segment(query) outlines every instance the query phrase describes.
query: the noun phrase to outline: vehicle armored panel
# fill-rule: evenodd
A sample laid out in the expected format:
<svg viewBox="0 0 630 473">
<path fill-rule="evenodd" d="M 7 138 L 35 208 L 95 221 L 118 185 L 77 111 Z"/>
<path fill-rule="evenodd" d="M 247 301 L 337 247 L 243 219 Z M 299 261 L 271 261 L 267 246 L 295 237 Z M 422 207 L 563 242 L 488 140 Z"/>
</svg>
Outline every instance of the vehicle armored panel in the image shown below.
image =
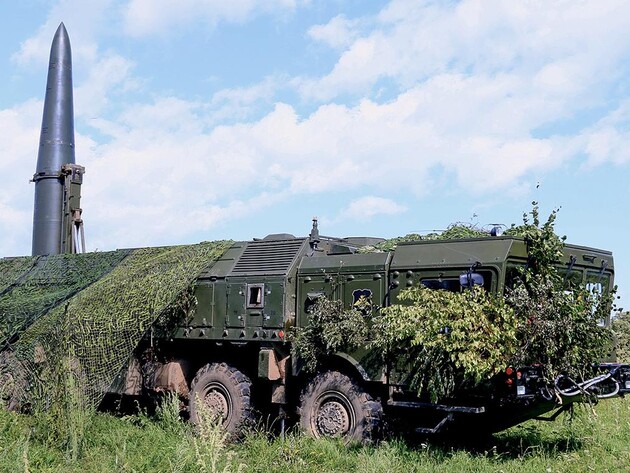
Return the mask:
<svg viewBox="0 0 630 473">
<path fill-rule="evenodd" d="M 297 259 L 303 252 L 308 245 L 308 239 L 302 239 L 276 240 L 256 240 L 247 243 L 245 249 L 238 259 L 232 270 L 228 276 L 253 276 L 276 275 L 288 275 Z"/>
<path fill-rule="evenodd" d="M 246 248 L 247 242 L 239 241 L 241 242 L 235 242 L 221 257 L 206 268 L 199 276 L 199 280 L 225 278 L 232 270 L 234 266 Z"/>
<path fill-rule="evenodd" d="M 397 247 L 391 266 L 391 270 L 400 270 L 412 267 L 448 267 L 457 266 L 468 267 L 477 262 L 484 264 L 491 264 L 504 263 L 510 256 L 526 258 L 527 256 L 524 240 L 512 237 L 494 237 L 487 238 L 452 240 L 433 240 L 403 243 Z"/>
</svg>

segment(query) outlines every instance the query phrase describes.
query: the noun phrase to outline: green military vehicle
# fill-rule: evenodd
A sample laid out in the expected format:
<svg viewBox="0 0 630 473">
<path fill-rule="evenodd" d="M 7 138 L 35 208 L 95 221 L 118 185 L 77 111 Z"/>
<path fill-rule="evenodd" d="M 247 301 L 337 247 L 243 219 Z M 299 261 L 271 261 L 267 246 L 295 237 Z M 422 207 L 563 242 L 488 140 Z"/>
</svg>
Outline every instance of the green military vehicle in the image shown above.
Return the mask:
<svg viewBox="0 0 630 473">
<path fill-rule="evenodd" d="M 396 303 L 402 289 L 421 286 L 436 290 L 459 291 L 477 285 L 492 293 L 503 294 L 518 268 L 528 264 L 526 242 L 510 237 L 406 243 L 389 252 L 364 253 L 357 250 L 380 240 L 368 238 L 329 238 L 320 236 L 315 223 L 308 238 L 278 233 L 255 241 L 217 244 L 214 253 L 204 245 L 187 249 L 151 248 L 76 255 L 85 251 L 80 191 L 85 169 L 75 164 L 71 53 L 67 32 L 62 22 L 53 38 L 36 172 L 32 258 L 3 258 L 0 264 L 0 397 L 15 405 L 25 405 L 39 399 L 47 407 L 59 372 L 70 371 L 95 401 L 105 391 L 136 396 L 169 390 L 189 399 L 189 414 L 196 421 L 202 406 L 221 419 L 227 431 L 235 434 L 252 421 L 255 411 L 276 411 L 281 417 L 298 415 L 302 428 L 316 436 L 342 436 L 363 440 L 378 434 L 385 419 L 401 410 L 420 432 L 437 432 L 449 425 L 471 421 L 498 430 L 555 409 L 559 411 L 582 395 L 617 396 L 630 390 L 630 367 L 609 364 L 597 378 L 551 389 L 562 399 L 555 399 L 542 380 L 540 367 L 510 368 L 496 377 L 492 390 L 481 397 L 469 394 L 437 404 L 415 397 L 404 368 L 396 367 L 388 353 L 361 350 L 351 353 L 333 353 L 320 360 L 317 373 L 309 374 L 291 352 L 290 330 L 307 326 L 313 308 L 321 298 L 341 302 L 346 309 L 360 307 L 366 316 L 378 317 L 382 308 Z M 571 280 L 601 291 L 610 290 L 615 270 L 610 252 L 567 245 L 562 265 Z M 207 265 L 195 281 L 193 309 L 166 331 L 155 324 L 162 311 L 182 292 L 203 265 Z M 141 338 L 126 368 L 111 381 Z"/>
<path fill-rule="evenodd" d="M 75 164 L 71 53 L 68 35 L 62 22 L 53 38 L 36 173 L 32 258 L 0 258 L 0 400 L 10 399 L 9 405 L 23 406 L 39 399 L 45 407 L 50 404 L 50 392 L 64 382 L 65 369 L 97 400 L 103 392 L 136 396 L 169 390 L 189 399 L 188 408 L 192 420 L 199 418 L 201 406 L 221 418 L 226 431 L 236 433 L 253 420 L 254 412 L 276 410 L 280 417 L 297 415 L 303 429 L 315 436 L 342 436 L 363 440 L 376 435 L 387 418 L 402 411 L 418 431 L 428 433 L 471 421 L 495 431 L 547 412 L 561 410 L 585 393 L 601 396 L 618 396 L 630 390 L 630 366 L 604 365 L 600 376 L 568 386 L 557 385 L 550 391 L 542 380 L 540 367 L 509 368 L 497 376 L 490 392 L 478 397 L 470 393 L 438 404 L 416 397 L 407 382 L 409 373 L 394 364 L 389 354 L 365 350 L 349 353 L 333 353 L 320 360 L 317 373 L 308 373 L 291 351 L 290 330 L 307 326 L 313 308 L 321 298 L 341 302 L 347 309 L 360 307 L 366 316 L 378 317 L 381 309 L 396 303 L 403 288 L 419 287 L 458 292 L 476 285 L 500 295 L 528 260 L 525 241 L 513 237 L 428 241 L 400 244 L 393 252 L 365 253 L 357 250 L 380 241 L 372 238 L 331 238 L 320 236 L 315 223 L 308 238 L 279 234 L 248 242 L 218 243 L 215 254 L 202 244 L 193 249 L 149 248 L 77 255 L 85 251 L 80 190 L 85 169 Z M 570 280 L 603 292 L 610 290 L 614 274 L 612 254 L 605 251 L 566 245 L 564 260 L 560 262 Z M 156 321 L 204 265 L 208 265 L 195 280 L 193 309 L 167 330 L 159 330 Z M 127 366 L 115 375 L 141 338 Z"/>
<path fill-rule="evenodd" d="M 552 395 L 542 379 L 541 367 L 508 368 L 493 379 L 494 387 L 488 395 L 456 398 L 440 404 L 417 398 L 407 385 L 406 373 L 395 369 L 386 354 L 363 350 L 353 353 L 334 353 L 320 361 L 317 373 L 309 375 L 291 353 L 291 343 L 286 336 L 293 327 L 307 326 L 312 306 L 322 297 L 343 302 L 345 309 L 360 306 L 377 317 L 380 309 L 396 302 L 402 289 L 421 285 L 435 290 L 460 291 L 474 284 L 499 295 L 509 286 L 518 269 L 528 262 L 525 240 L 508 236 L 454 240 L 419 241 L 399 244 L 393 251 L 365 253 L 357 250 L 383 240 L 371 238 L 332 238 L 320 236 L 315 221 L 309 237 L 298 238 L 287 234 L 270 235 L 262 239 L 234 243 L 220 258 L 201 273 L 194 286 L 196 303 L 186 319 L 166 335 L 151 334 L 142 342 L 128 368 L 121 373 L 111 387 L 112 393 L 136 395 L 169 390 L 189 399 L 189 414 L 196 421 L 200 403 L 221 419 L 226 430 L 234 435 L 253 420 L 255 411 L 275 412 L 282 417 L 298 416 L 302 429 L 315 436 L 343 436 L 364 441 L 376 435 L 390 415 L 411 419 L 416 432 L 437 433 L 448 427 L 474 422 L 490 431 L 497 431 L 552 411 L 560 412 L 586 392 L 603 397 L 619 396 L 630 390 L 630 367 L 622 365 L 602 365 L 602 375 Z M 611 290 L 615 271 L 611 252 L 566 244 L 562 264 L 567 278 L 599 291 Z"/>
</svg>

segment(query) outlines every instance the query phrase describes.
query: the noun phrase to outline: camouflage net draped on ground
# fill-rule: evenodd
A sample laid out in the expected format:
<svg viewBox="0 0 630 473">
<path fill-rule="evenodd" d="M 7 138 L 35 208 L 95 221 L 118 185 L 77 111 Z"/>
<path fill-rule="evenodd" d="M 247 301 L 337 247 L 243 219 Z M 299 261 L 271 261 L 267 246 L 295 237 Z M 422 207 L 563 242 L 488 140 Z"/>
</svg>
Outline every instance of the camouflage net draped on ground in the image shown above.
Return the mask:
<svg viewBox="0 0 630 473">
<path fill-rule="evenodd" d="M 56 306 L 108 273 L 130 253 L 126 250 L 109 252 L 75 255 L 61 255 L 9 258 L 0 260 L 0 342 L 4 347 L 22 331 L 31 325 L 43 315 Z"/>
<path fill-rule="evenodd" d="M 203 269 L 220 257 L 232 242 L 220 241 L 175 247 L 149 248 L 102 253 L 103 259 L 111 266 L 93 264 L 87 277 L 80 277 L 66 268 L 83 257 L 100 261 L 96 255 L 101 254 L 49 257 L 51 264 L 58 264 L 58 280 L 51 282 L 43 277 L 39 287 L 34 283 L 33 295 L 37 299 L 49 284 L 51 297 L 42 297 L 31 312 L 19 313 L 18 318 L 7 312 L 8 318 L 17 320 L 21 332 L 18 340 L 1 354 L 0 364 L 6 396 L 19 405 L 46 406 L 58 399 L 64 399 L 69 373 L 80 388 L 80 394 L 91 407 L 97 406 L 106 390 L 126 363 L 129 357 L 149 327 L 174 306 Z M 16 268 L 29 265 L 16 263 Z M 83 282 L 73 283 L 74 278 Z"/>
</svg>

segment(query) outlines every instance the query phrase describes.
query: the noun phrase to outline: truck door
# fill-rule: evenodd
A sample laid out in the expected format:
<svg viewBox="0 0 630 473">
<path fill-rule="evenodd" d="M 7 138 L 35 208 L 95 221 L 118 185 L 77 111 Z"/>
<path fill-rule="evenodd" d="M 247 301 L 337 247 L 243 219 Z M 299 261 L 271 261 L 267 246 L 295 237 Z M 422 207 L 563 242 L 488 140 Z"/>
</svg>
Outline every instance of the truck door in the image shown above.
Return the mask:
<svg viewBox="0 0 630 473">
<path fill-rule="evenodd" d="M 386 279 L 384 271 L 378 272 L 364 272 L 344 274 L 340 275 L 342 290 L 342 299 L 344 304 L 344 308 L 349 309 L 353 308 L 358 310 L 366 315 L 375 314 L 383 307 L 386 290 Z"/>
<path fill-rule="evenodd" d="M 258 328 L 281 328 L 283 324 L 283 303 L 284 277 L 257 277 L 255 278 L 245 278 L 231 279 L 227 287 L 227 326 L 237 328 L 243 327 Z"/>
</svg>

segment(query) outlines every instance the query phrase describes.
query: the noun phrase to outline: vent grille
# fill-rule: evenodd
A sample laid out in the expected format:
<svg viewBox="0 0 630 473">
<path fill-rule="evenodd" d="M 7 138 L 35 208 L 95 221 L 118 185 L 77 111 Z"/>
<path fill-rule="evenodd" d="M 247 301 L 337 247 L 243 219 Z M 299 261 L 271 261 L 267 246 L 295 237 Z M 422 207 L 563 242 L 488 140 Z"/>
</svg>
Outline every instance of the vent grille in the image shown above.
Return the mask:
<svg viewBox="0 0 630 473">
<path fill-rule="evenodd" d="M 237 262 L 232 271 L 231 275 L 254 275 L 271 274 L 273 275 L 286 274 L 300 252 L 305 240 L 301 239 L 294 240 L 274 241 L 256 241 L 248 243 L 247 247 Z"/>
</svg>

